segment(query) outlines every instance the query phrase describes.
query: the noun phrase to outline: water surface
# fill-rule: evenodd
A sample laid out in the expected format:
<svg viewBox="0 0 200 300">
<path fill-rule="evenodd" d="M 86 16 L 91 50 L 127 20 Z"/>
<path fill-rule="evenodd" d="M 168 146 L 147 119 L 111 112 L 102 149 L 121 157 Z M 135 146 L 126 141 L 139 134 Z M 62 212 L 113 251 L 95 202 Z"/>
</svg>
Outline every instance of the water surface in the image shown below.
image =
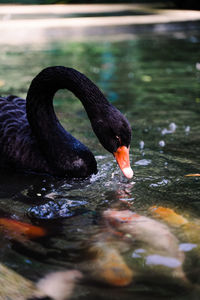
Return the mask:
<svg viewBox="0 0 200 300">
<path fill-rule="evenodd" d="M 28 174 L 0 174 L 0 208 L 1 216 L 6 216 L 47 227 L 51 234 L 42 240 L 23 243 L 15 241 L 1 233 L 1 262 L 34 281 L 50 271 L 79 268 L 88 262 L 87 247 L 94 236 L 102 230 L 102 212 L 109 208 L 129 209 L 141 215 L 153 217 L 148 209 L 154 205 L 170 208 L 187 219 L 192 223 L 199 224 L 200 213 L 199 194 L 200 177 L 184 177 L 189 173 L 200 173 L 200 124 L 199 120 L 200 106 L 200 54 L 199 50 L 200 36 L 198 32 L 174 32 L 169 35 L 165 34 L 138 35 L 132 39 L 120 41 L 70 42 L 65 41 L 34 47 L 18 47 L 2 46 L 0 50 L 0 81 L 1 95 L 13 94 L 25 97 L 30 81 L 42 68 L 52 65 L 61 65 L 73 67 L 84 73 L 100 87 L 112 104 L 116 105 L 127 117 L 132 127 L 131 162 L 135 175 L 132 180 L 125 179 L 118 168 L 113 157 L 104 150 L 93 133 L 89 122 L 81 104 L 72 94 L 66 91 L 61 91 L 56 94 L 55 109 L 64 127 L 89 147 L 96 156 L 99 173 L 83 181 L 72 181 Z M 181 280 L 174 279 L 168 272 L 168 267 L 158 268 L 148 264 L 140 250 L 144 248 L 144 244 L 132 243 L 128 251 L 122 251 L 122 255 L 129 266 L 139 274 L 130 286 L 123 288 L 111 288 L 89 280 L 77 288 L 73 299 L 147 299 L 197 299 L 200 280 L 199 250 L 200 242 L 197 234 L 192 238 L 186 238 L 181 227 L 176 228 L 168 225 L 181 244 L 186 256 L 183 269 L 193 288 Z"/>
</svg>

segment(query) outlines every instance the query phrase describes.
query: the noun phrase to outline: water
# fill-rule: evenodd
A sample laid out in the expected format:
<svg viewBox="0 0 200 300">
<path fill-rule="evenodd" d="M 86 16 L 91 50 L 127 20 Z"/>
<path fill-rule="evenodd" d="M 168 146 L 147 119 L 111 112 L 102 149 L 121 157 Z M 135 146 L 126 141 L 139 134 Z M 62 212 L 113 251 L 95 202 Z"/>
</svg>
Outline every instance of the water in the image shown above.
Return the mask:
<svg viewBox="0 0 200 300">
<path fill-rule="evenodd" d="M 25 98 L 30 81 L 42 68 L 52 65 L 63 65 L 73 67 L 84 73 L 100 87 L 111 102 L 119 108 L 129 120 L 133 130 L 133 137 L 131 147 L 131 162 L 135 175 L 131 181 L 124 178 L 111 155 L 107 153 L 97 141 L 81 104 L 72 94 L 66 91 L 58 92 L 54 103 L 57 114 L 64 127 L 89 147 L 96 156 L 99 173 L 83 181 L 73 181 L 29 174 L 0 174 L 0 208 L 1 216 L 6 216 L 48 228 L 50 234 L 41 240 L 35 241 L 17 241 L 2 233 L 0 237 L 1 241 L 0 259 L 2 263 L 26 277 L 36 281 L 49 271 L 72 269 L 92 269 L 88 250 L 93 239 L 105 229 L 102 223 L 102 213 L 109 208 L 128 209 L 144 216 L 155 218 L 150 211 L 151 206 L 160 206 L 171 209 L 186 218 L 198 228 L 200 215 L 199 192 L 200 177 L 184 177 L 190 173 L 200 173 L 200 124 L 199 120 L 200 106 L 200 54 L 199 50 L 200 34 L 195 32 L 176 32 L 165 34 L 137 35 L 133 39 L 118 41 L 70 42 L 64 41 L 32 48 L 29 46 L 21 47 L 2 46 L 0 50 L 0 79 L 1 95 L 15 94 Z M 99 284 L 94 276 L 93 280 L 88 280 L 77 287 L 74 299 L 169 299 L 197 299 L 199 294 L 199 252 L 200 240 L 194 228 L 187 236 L 182 226 L 177 227 L 167 224 L 179 241 L 180 247 L 186 256 L 183 268 L 192 286 L 183 280 L 175 279 L 170 272 L 174 260 L 167 259 L 157 255 L 156 262 L 160 261 L 161 267 L 155 266 L 155 254 L 141 241 L 127 241 L 121 254 L 129 267 L 134 270 L 134 279 L 131 285 L 123 288 L 113 288 Z M 145 256 L 148 251 L 151 255 Z"/>
</svg>

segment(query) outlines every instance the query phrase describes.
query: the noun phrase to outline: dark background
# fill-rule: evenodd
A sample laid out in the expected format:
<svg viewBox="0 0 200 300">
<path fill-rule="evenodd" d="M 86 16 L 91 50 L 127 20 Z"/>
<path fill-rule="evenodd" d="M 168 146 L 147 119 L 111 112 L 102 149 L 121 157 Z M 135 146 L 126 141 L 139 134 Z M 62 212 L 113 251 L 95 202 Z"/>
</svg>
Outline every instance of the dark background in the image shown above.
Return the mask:
<svg viewBox="0 0 200 300">
<path fill-rule="evenodd" d="M 138 1 L 132 0 L 106 0 L 108 1 L 102 0 L 90 0 L 86 1 L 82 0 L 43 0 L 45 1 L 39 0 L 0 0 L 0 4 L 68 4 L 66 3 L 73 4 L 88 4 L 109 3 L 155 3 L 157 2 L 169 5 L 173 4 L 175 8 L 190 9 L 200 9 L 200 1 L 198 0 L 171 0 L 173 1 L 167 0 L 163 1 L 149 0 L 136 0 Z"/>
</svg>

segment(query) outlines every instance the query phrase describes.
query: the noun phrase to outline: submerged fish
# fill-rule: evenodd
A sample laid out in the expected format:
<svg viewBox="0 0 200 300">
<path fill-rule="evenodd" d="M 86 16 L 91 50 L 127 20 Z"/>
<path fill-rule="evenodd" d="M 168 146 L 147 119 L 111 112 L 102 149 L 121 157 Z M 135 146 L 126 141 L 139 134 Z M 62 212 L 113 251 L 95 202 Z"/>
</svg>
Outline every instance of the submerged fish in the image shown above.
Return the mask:
<svg viewBox="0 0 200 300">
<path fill-rule="evenodd" d="M 130 234 L 134 240 L 142 241 L 146 243 L 150 246 L 157 249 L 161 250 L 166 251 L 173 256 L 178 254 L 178 241 L 176 237 L 172 234 L 167 226 L 155 220 L 145 216 L 139 215 L 129 210 L 118 211 L 118 210 L 109 209 L 104 212 L 103 216 L 110 225 L 115 227 L 118 230 L 126 234 Z"/>
<path fill-rule="evenodd" d="M 176 226 L 178 226 L 183 225 L 188 223 L 188 220 L 179 214 L 178 214 L 172 209 L 160 206 L 154 206 L 150 207 L 150 210 L 153 215 L 161 219 L 162 219 L 171 225 Z"/>
<path fill-rule="evenodd" d="M 178 214 L 172 209 L 159 206 L 158 207 L 154 206 L 150 208 L 150 210 L 153 215 L 163 220 L 169 224 L 173 226 L 181 226 L 181 231 L 180 233 L 183 239 L 190 243 L 194 243 L 200 247 L 200 238 L 199 234 L 200 230 L 200 224 L 198 219 L 195 220 L 193 217 L 191 222 L 190 220 L 182 216 L 183 215 Z"/>
<path fill-rule="evenodd" d="M 104 241 L 99 241 L 92 245 L 91 246 L 88 251 L 88 254 L 94 256 L 90 261 L 87 266 L 88 271 L 91 278 L 101 282 L 113 286 L 117 286 L 121 287 L 129 285 L 132 281 L 134 273 L 128 266 L 125 262 L 122 256 L 118 250 L 111 244 Z"/>
<path fill-rule="evenodd" d="M 31 299 L 45 299 L 50 297 L 51 299 L 58 300 L 70 300 L 73 294 L 76 285 L 78 281 L 82 279 L 83 276 L 81 272 L 77 270 L 69 270 L 65 271 L 55 272 L 49 274 L 45 277 L 40 280 L 37 284 L 37 287 L 38 291 L 33 295 L 36 297 Z"/>
<path fill-rule="evenodd" d="M 144 246 L 147 250 L 144 256 L 146 257 L 146 264 L 149 264 L 149 259 L 155 265 L 155 261 L 159 259 L 159 266 L 161 261 L 166 263 L 166 260 L 174 263 L 174 268 L 172 268 L 173 275 L 180 278 L 185 279 L 185 275 L 182 268 L 182 264 L 184 260 L 184 254 L 179 248 L 179 244 L 178 240 L 175 236 L 166 225 L 148 217 L 139 215 L 129 210 L 124 210 L 120 211 L 113 209 L 107 209 L 103 214 L 106 221 L 109 226 L 113 227 L 124 234 L 124 236 L 129 236 L 133 243 L 138 242 L 143 242 Z"/>
<path fill-rule="evenodd" d="M 196 177 L 200 176 L 200 174 L 198 173 L 194 174 L 189 174 L 183 175 L 186 177 Z"/>
<path fill-rule="evenodd" d="M 19 240 L 22 238 L 26 238 L 33 239 L 42 237 L 46 235 L 47 233 L 45 229 L 41 227 L 33 225 L 16 220 L 7 218 L 0 218 L 0 230 L 1 230 L 6 233 L 9 237 L 18 239 Z"/>
</svg>

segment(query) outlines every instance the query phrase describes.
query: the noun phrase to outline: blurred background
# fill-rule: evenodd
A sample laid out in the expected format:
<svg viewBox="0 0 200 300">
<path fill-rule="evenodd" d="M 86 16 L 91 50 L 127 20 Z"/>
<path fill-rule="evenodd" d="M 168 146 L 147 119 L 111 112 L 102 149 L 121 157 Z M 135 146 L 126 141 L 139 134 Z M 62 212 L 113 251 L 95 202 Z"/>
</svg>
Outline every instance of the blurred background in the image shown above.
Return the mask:
<svg viewBox="0 0 200 300">
<path fill-rule="evenodd" d="M 128 0 L 124 1 L 116 0 L 107 0 L 109 1 L 101 0 L 86 1 L 80 0 L 44 0 L 46 1 L 38 0 L 19 0 L 17 1 L 13 0 L 1 0 L 0 3 L 4 3 L 23 4 L 71 4 L 84 4 L 89 3 L 87 4 L 110 3 L 152 3 L 159 2 L 159 3 L 163 2 L 163 4 L 168 5 L 172 2 L 176 7 L 188 9 L 199 9 L 200 7 L 199 1 L 195 0 L 167 0 L 163 1 L 143 0 Z"/>
</svg>

